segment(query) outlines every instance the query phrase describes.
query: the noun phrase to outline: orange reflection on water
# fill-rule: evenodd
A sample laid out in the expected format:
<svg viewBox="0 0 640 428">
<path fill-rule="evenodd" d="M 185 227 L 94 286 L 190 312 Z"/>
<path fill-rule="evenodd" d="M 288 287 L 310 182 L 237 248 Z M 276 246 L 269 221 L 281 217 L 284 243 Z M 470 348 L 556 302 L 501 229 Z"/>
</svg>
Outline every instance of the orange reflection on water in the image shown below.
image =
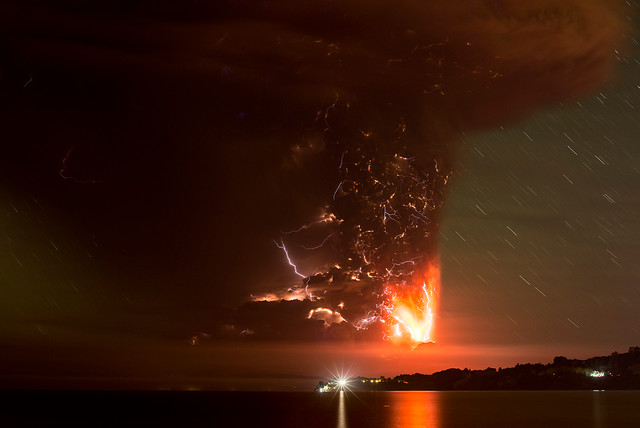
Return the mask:
<svg viewBox="0 0 640 428">
<path fill-rule="evenodd" d="M 440 414 L 440 392 L 436 391 L 400 391 L 391 393 L 392 401 L 388 404 L 391 408 L 391 422 L 390 426 L 397 427 L 416 427 L 437 428 L 441 427 Z"/>
</svg>

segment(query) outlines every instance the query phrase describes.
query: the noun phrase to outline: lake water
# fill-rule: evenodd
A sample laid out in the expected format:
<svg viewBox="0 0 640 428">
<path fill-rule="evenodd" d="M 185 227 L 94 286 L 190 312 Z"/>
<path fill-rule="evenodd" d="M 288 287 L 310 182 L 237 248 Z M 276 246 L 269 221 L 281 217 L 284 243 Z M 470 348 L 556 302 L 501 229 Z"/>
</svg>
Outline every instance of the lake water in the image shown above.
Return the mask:
<svg viewBox="0 0 640 428">
<path fill-rule="evenodd" d="M 2 393 L 0 425 L 13 427 L 34 426 L 143 426 L 232 427 L 426 427 L 430 428 L 463 427 L 523 428 L 528 427 L 640 427 L 640 391 L 507 391 L 441 392 L 433 391 L 333 393 L 237 392 L 38 392 L 18 391 Z"/>
</svg>

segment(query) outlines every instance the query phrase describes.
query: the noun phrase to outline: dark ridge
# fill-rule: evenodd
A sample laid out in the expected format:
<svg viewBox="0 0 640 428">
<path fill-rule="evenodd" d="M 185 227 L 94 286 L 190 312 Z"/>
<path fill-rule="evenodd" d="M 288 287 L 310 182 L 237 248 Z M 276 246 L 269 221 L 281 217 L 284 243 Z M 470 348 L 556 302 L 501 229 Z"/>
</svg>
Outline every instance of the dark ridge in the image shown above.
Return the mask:
<svg viewBox="0 0 640 428">
<path fill-rule="evenodd" d="M 392 378 L 373 378 L 357 377 L 350 380 L 350 389 L 387 391 L 392 390 L 633 390 L 640 389 L 640 346 L 633 346 L 625 353 L 614 352 L 608 356 L 597 356 L 583 360 L 567 358 L 563 356 L 556 356 L 552 363 L 545 364 L 537 363 L 518 364 L 514 367 L 504 368 L 489 368 L 482 370 L 474 370 L 453 368 L 431 374 L 402 374 Z"/>
</svg>

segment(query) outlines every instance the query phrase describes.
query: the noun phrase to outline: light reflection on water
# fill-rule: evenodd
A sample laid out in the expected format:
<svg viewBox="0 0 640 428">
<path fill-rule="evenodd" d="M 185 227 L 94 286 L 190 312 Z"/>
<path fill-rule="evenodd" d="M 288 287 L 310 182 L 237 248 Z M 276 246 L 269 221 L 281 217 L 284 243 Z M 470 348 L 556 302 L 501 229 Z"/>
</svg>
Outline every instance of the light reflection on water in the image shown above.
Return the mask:
<svg viewBox="0 0 640 428">
<path fill-rule="evenodd" d="M 599 428 L 640 427 L 640 391 L 409 391 L 387 392 L 353 392 L 345 391 L 339 393 L 337 402 L 332 399 L 338 428 L 386 428 L 397 427 L 446 428 L 450 427 L 533 428 L 541 427 L 550 428 L 580 427 Z"/>
<path fill-rule="evenodd" d="M 337 428 L 347 428 L 346 420 L 345 405 L 345 393 L 342 389 L 341 391 L 340 389 L 339 394 L 338 413 Z"/>
<path fill-rule="evenodd" d="M 390 395 L 393 399 L 390 404 L 391 410 L 391 426 L 406 427 L 417 427 L 440 428 L 439 413 L 439 393 L 434 391 L 426 391 L 422 393 L 408 391 L 406 392 L 395 392 Z"/>
<path fill-rule="evenodd" d="M 601 393 L 605 391 L 595 390 L 593 392 L 593 416 L 594 428 L 602 428 L 605 426 L 603 422 L 603 412 L 602 395 Z"/>
<path fill-rule="evenodd" d="M 140 425 L 149 426 L 228 427 L 249 427 L 308 428 L 393 428 L 397 427 L 454 428 L 463 427 L 486 428 L 640 428 L 640 391 L 435 391 L 371 392 L 347 390 L 341 393 L 287 392 L 133 391 L 129 392 L 85 391 L 14 391 L 2 396 L 3 409 L 0 413 L 0 426 L 127 426 Z"/>
</svg>

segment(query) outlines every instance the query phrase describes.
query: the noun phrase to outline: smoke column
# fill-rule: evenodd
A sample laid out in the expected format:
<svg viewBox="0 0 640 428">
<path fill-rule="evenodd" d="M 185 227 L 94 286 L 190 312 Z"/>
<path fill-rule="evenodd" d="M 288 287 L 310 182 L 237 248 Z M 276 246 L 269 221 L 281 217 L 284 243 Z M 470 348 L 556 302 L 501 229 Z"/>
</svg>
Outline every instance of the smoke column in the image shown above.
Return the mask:
<svg viewBox="0 0 640 428">
<path fill-rule="evenodd" d="M 282 248 L 300 246 L 309 251 L 287 252 L 288 262 L 317 267 L 304 275 L 301 287 L 293 298 L 307 298 L 337 310 L 359 330 L 377 325 L 386 337 L 404 337 L 411 343 L 430 341 L 439 284 L 437 241 L 440 209 L 444 200 L 459 134 L 520 119 L 535 108 L 548 102 L 581 96 L 610 77 L 622 27 L 610 2 L 586 1 L 532 1 L 498 0 L 494 1 L 431 2 L 401 1 L 304 2 L 305 7 L 292 7 L 286 2 L 278 3 L 272 13 L 277 25 L 285 25 L 292 33 L 308 27 L 309 33 L 303 37 L 282 39 L 295 54 L 297 93 L 306 95 L 303 104 L 318 97 L 325 100 L 318 109 L 306 143 L 297 145 L 285 167 L 292 172 L 322 164 L 323 183 L 327 183 L 316 205 L 318 214 L 308 223 L 282 234 Z M 429 325 L 426 332 L 415 333 L 407 324 L 420 319 Z M 308 21 L 307 9 L 321 17 L 315 25 Z M 327 308 L 309 314 L 326 320 Z M 304 245 L 310 238 L 322 243 L 311 247 Z"/>
</svg>

